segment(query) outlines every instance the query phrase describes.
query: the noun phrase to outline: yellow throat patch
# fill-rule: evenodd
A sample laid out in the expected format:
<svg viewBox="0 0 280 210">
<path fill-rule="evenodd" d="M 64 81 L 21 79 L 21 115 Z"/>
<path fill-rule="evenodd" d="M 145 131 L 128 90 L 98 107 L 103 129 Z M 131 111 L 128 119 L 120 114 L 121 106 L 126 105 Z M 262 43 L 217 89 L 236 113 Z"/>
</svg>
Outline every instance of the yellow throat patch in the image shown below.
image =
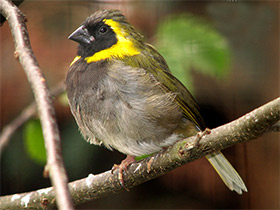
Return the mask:
<svg viewBox="0 0 280 210">
<path fill-rule="evenodd" d="M 122 29 L 119 23 L 111 19 L 103 19 L 104 23 L 110 26 L 115 33 L 117 39 L 117 43 L 111 46 L 112 47 L 100 51 L 91 56 L 85 58 L 86 62 L 88 63 L 95 62 L 101 60 L 115 58 L 122 58 L 126 56 L 133 56 L 139 54 L 140 54 L 140 52 L 134 45 L 131 40 L 130 40 L 126 38 L 126 34 Z"/>
</svg>

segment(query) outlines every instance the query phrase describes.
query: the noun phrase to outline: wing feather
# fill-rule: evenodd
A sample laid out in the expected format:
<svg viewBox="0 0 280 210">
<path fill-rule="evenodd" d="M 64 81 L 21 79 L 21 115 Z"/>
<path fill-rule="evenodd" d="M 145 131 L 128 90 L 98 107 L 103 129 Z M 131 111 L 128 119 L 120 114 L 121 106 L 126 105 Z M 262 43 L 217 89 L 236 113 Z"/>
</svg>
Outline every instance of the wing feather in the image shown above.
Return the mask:
<svg viewBox="0 0 280 210">
<path fill-rule="evenodd" d="M 134 56 L 131 58 L 126 58 L 129 65 L 133 66 L 147 70 L 147 72 L 151 73 L 155 80 L 157 80 L 161 86 L 163 90 L 167 92 L 171 92 L 176 93 L 175 101 L 179 106 L 182 110 L 185 117 L 195 123 L 201 130 L 205 128 L 204 122 L 202 117 L 199 111 L 199 107 L 190 93 L 182 83 L 171 73 L 167 64 L 165 60 L 155 49 L 152 45 L 146 44 L 144 49 L 143 49 L 141 54 Z"/>
</svg>

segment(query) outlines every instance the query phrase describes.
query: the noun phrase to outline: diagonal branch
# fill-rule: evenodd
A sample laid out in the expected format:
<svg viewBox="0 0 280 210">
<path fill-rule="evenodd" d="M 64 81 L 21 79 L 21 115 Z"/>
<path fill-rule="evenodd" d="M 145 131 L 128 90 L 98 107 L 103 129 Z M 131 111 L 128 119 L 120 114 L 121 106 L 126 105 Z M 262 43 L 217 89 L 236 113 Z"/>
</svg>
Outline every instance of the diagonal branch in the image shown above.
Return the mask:
<svg viewBox="0 0 280 210">
<path fill-rule="evenodd" d="M 55 189 L 57 202 L 60 209 L 74 209 L 67 184 L 68 182 L 61 153 L 61 146 L 59 133 L 51 98 L 46 83 L 45 79 L 42 74 L 38 65 L 38 63 L 31 48 L 24 15 L 20 11 L 10 0 L 1 0 L 0 9 L 1 14 L 6 18 L 9 24 L 15 45 L 15 55 L 19 60 L 26 74 L 34 94 L 43 130 L 43 134 L 45 139 L 45 145 L 47 153 L 47 165 L 50 172 L 50 177 Z"/>
<path fill-rule="evenodd" d="M 33 101 L 25 108 L 23 110 L 17 117 L 8 124 L 4 126 L 0 134 L 0 154 L 1 156 L 2 152 L 7 145 L 11 137 L 17 129 L 21 126 L 33 116 L 37 113 L 37 109 L 35 101 Z M 65 86 L 64 82 L 60 82 L 52 89 L 51 89 L 50 93 L 52 97 L 55 97 L 61 94 L 65 91 Z"/>
<path fill-rule="evenodd" d="M 257 138 L 262 135 L 270 131 L 271 126 L 280 120 L 280 97 L 231 122 L 211 130 L 211 134 L 203 136 L 197 147 L 192 148 L 196 141 L 196 137 L 192 137 L 179 141 L 175 144 L 167 149 L 130 166 L 124 176 L 124 180 L 127 188 L 132 188 L 142 183 L 160 176 L 184 164 L 205 156 L 208 154 L 230 147 L 238 143 L 247 142 Z M 109 171 L 97 175 L 89 174 L 87 178 L 71 182 L 69 185 L 72 197 L 76 205 L 95 199 L 125 190 L 120 185 L 118 179 L 118 170 L 113 174 Z M 50 209 L 55 207 L 54 194 L 53 188 L 50 187 L 31 192 L 0 197 L 0 208 L 7 209 L 19 209 L 24 207 L 27 209 Z"/>
</svg>

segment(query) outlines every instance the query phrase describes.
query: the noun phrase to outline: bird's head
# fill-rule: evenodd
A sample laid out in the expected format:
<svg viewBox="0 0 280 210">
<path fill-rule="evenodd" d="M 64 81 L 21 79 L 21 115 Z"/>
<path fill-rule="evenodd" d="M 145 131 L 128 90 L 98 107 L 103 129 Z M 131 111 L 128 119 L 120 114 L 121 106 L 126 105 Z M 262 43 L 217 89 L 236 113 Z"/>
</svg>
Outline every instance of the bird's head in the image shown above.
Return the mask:
<svg viewBox="0 0 280 210">
<path fill-rule="evenodd" d="M 126 56 L 131 56 L 135 55 L 140 54 L 142 42 L 142 35 L 136 32 L 132 25 L 129 24 L 124 16 L 117 10 L 101 10 L 103 11 L 98 11 L 88 17 L 82 25 L 71 34 L 68 38 L 79 43 L 78 55 L 85 59 L 88 63 L 92 62 L 96 62 L 102 60 L 115 58 L 116 59 L 121 59 Z"/>
</svg>

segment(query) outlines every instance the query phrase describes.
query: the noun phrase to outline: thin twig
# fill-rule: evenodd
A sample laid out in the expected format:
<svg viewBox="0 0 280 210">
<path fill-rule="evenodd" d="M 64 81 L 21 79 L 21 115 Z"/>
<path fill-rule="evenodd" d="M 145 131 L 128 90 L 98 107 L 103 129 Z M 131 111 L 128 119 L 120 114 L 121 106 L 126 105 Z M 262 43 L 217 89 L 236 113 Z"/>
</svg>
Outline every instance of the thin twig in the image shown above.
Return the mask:
<svg viewBox="0 0 280 210">
<path fill-rule="evenodd" d="M 247 142 L 257 138 L 262 135 L 270 131 L 270 127 L 276 123 L 280 118 L 280 97 L 247 114 L 236 120 L 212 130 L 210 134 L 204 135 L 201 139 L 198 146 L 190 150 L 188 146 L 194 144 L 197 139 L 196 136 L 181 140 L 167 149 L 137 163 L 132 164 L 124 175 L 125 184 L 127 188 L 132 188 L 142 183 L 160 176 L 177 167 L 205 156 L 216 151 L 218 151 L 242 142 Z M 76 205 L 95 199 L 107 196 L 125 190 L 120 185 L 118 178 L 118 170 L 112 175 L 110 170 L 98 175 L 89 174 L 86 178 L 69 183 L 71 194 L 75 204 Z M 24 206 L 28 209 L 51 209 L 55 207 L 53 187 L 49 187 L 31 192 L 0 197 L 0 208 L 7 209 L 20 209 Z M 24 202 L 26 198 L 28 198 L 28 202 Z"/>
<path fill-rule="evenodd" d="M 37 105 L 44 136 L 47 155 L 47 163 L 50 173 L 51 181 L 55 189 L 57 204 L 60 209 L 74 209 L 67 183 L 68 181 L 61 153 L 61 146 L 59 133 L 51 98 L 44 78 L 41 72 L 37 61 L 31 48 L 28 32 L 25 23 L 26 20 L 24 15 L 20 11 L 10 0 L 1 0 L 0 9 L 1 14 L 6 18 L 9 24 L 15 45 L 15 55 L 19 60 L 26 74 L 34 94 L 36 103 Z"/>
<path fill-rule="evenodd" d="M 4 126 L 1 133 L 0 134 L 0 154 L 1 156 L 2 152 L 7 145 L 12 136 L 17 129 L 21 126 L 33 116 L 37 113 L 37 109 L 35 101 L 33 101 L 25 108 L 23 110 L 17 117 L 8 124 Z M 65 91 L 65 86 L 64 82 L 61 82 L 55 86 L 50 92 L 51 92 L 51 96 L 55 97 L 61 94 Z"/>
</svg>

